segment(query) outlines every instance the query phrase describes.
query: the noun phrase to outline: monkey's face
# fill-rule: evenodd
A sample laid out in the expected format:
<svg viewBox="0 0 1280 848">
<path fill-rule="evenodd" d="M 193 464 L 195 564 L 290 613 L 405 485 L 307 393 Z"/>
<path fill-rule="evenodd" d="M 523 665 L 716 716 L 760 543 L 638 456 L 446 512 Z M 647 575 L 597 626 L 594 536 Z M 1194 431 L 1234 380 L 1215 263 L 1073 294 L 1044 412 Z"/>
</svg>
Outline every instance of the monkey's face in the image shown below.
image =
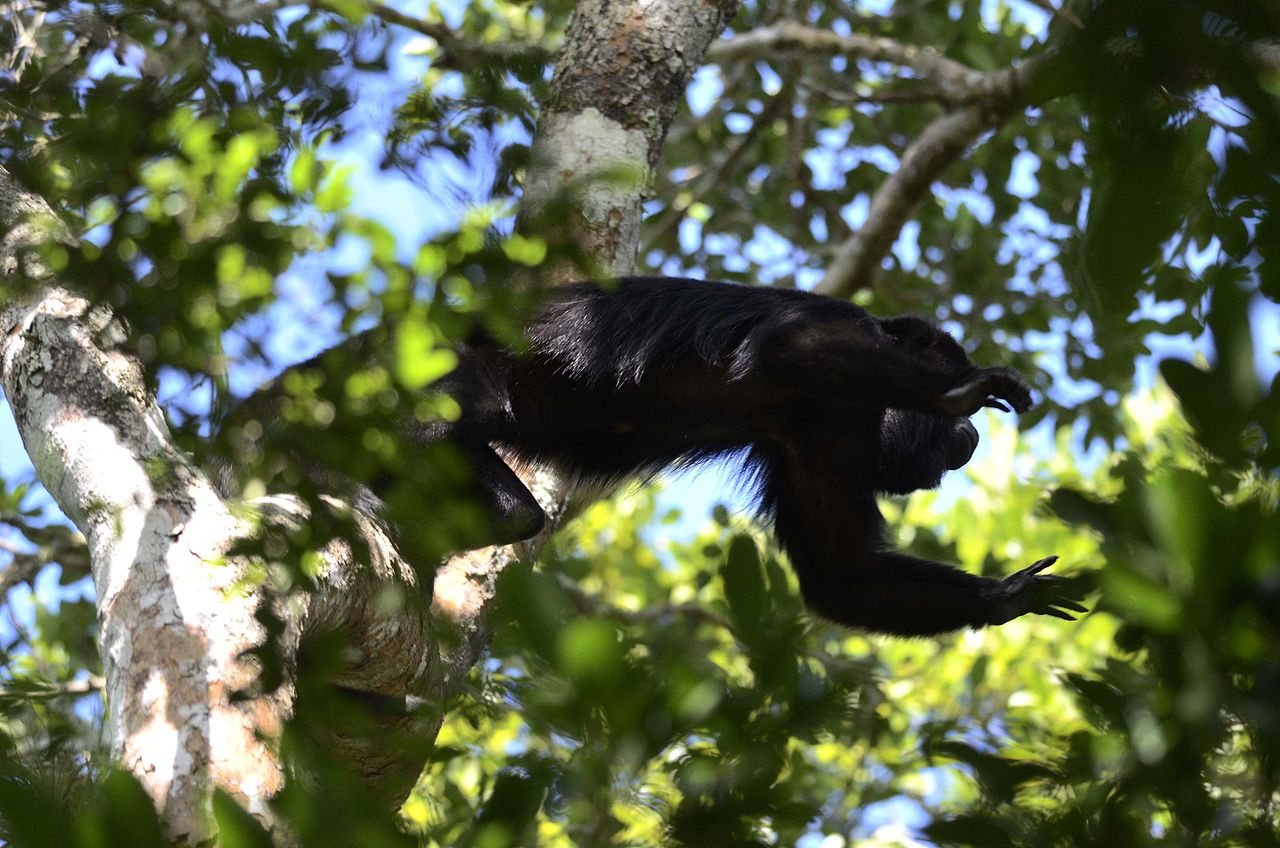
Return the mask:
<svg viewBox="0 0 1280 848">
<path fill-rule="evenodd" d="M 886 409 L 880 423 L 879 456 L 876 490 L 892 494 L 904 494 L 917 490 L 933 488 L 939 484 L 944 473 L 961 467 L 970 460 L 979 442 L 978 432 L 969 419 L 892 409 Z"/>
</svg>

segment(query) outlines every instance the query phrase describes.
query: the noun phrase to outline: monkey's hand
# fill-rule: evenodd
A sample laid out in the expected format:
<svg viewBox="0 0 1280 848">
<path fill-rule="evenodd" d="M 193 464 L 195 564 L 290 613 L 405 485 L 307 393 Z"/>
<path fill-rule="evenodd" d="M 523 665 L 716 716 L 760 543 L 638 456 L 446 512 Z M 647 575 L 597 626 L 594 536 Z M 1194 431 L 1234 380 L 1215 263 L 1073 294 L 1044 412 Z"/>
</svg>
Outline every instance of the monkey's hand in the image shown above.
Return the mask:
<svg viewBox="0 0 1280 848">
<path fill-rule="evenodd" d="M 1039 574 L 1057 561 L 1058 556 L 1050 556 L 1042 559 L 997 583 L 988 596 L 991 605 L 988 612 L 986 624 L 1002 624 L 1025 614 L 1036 614 L 1047 615 L 1074 622 L 1075 618 L 1071 613 L 1082 613 L 1088 610 L 1078 602 L 1080 598 L 1067 579 L 1059 576 Z"/>
<path fill-rule="evenodd" d="M 959 417 L 968 417 L 984 406 L 1007 411 L 1025 412 L 1031 405 L 1030 385 L 1018 372 L 1006 367 L 980 368 L 963 382 L 946 391 L 937 399 L 937 407 L 943 414 Z"/>
</svg>

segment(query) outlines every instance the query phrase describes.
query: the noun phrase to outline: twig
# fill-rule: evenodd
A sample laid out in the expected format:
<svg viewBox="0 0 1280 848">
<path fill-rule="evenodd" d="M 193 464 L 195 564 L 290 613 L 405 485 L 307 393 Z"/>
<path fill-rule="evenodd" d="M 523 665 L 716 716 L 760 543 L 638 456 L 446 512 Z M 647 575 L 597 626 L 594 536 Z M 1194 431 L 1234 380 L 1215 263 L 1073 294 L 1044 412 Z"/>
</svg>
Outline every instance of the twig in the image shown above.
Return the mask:
<svg viewBox="0 0 1280 848">
<path fill-rule="evenodd" d="M 0 699 L 13 699 L 18 698 L 28 700 L 39 698 L 48 698 L 83 695 L 102 690 L 105 686 L 105 679 L 97 675 L 90 675 L 84 679 L 60 682 L 38 681 L 23 681 L 28 685 L 18 688 L 0 688 Z"/>
<path fill-rule="evenodd" d="M 7 594 L 9 590 L 22 583 L 30 583 L 44 566 L 47 562 L 36 556 L 15 550 L 12 546 L 7 544 L 3 547 L 13 553 L 9 565 L 0 570 L 0 598 Z"/>
<path fill-rule="evenodd" d="M 927 48 L 883 38 L 855 35 L 844 36 L 793 23 L 783 23 L 722 41 L 710 48 L 709 58 L 722 64 L 766 58 L 803 58 L 827 61 L 834 56 L 890 63 L 930 82 L 929 99 L 957 108 L 938 117 L 901 155 L 899 169 L 887 178 L 873 196 L 865 225 L 842 242 L 817 291 L 844 298 L 872 284 L 880 264 L 915 207 L 929 193 L 933 180 L 985 131 L 999 124 L 1018 107 L 1049 99 L 1065 90 L 1064 74 L 1047 74 L 1048 69 L 1061 65 L 1059 54 L 1051 49 L 1016 66 L 985 74 Z M 883 103 L 891 97 L 908 97 L 896 93 L 881 95 Z M 910 97 L 923 99 L 923 95 L 913 93 Z"/>
<path fill-rule="evenodd" d="M 999 125 L 1017 109 L 1050 99 L 1069 85 L 1065 75 L 1052 72 L 1061 66 L 1061 54 L 1051 50 L 998 72 L 973 76 L 966 84 L 971 105 L 945 113 L 930 124 L 903 152 L 898 170 L 885 179 L 872 198 L 865 225 L 842 243 L 816 291 L 845 298 L 871 285 L 883 259 L 915 207 L 930 191 L 933 181 L 984 132 Z"/>
<path fill-rule="evenodd" d="M 811 182 L 807 182 L 802 185 L 801 189 L 807 201 L 823 211 L 828 221 L 827 227 L 829 240 L 839 237 L 842 240 L 852 235 L 852 231 L 842 215 L 839 203 L 835 201 L 833 194 L 816 189 Z"/>
<path fill-rule="evenodd" d="M 822 665 L 829 675 L 835 677 L 852 677 L 863 683 L 870 683 L 876 679 L 876 663 L 873 658 L 867 657 L 850 658 L 840 654 L 834 654 L 822 649 L 816 648 L 805 652 L 804 656 Z"/>
<path fill-rule="evenodd" d="M 387 23 L 414 31 L 434 39 L 454 67 L 467 69 L 494 64 L 501 66 L 517 62 L 529 62 L 546 63 L 552 58 L 552 51 L 541 43 L 515 42 L 484 42 L 465 39 L 443 24 L 408 15 L 379 0 L 359 0 L 369 13 Z M 338 11 L 337 4 L 329 0 L 308 0 L 313 8 Z"/>
<path fill-rule="evenodd" d="M 696 603 L 656 604 L 637 611 L 627 610 L 613 605 L 596 595 L 587 592 L 570 579 L 562 575 L 557 575 L 556 580 L 560 589 L 566 593 L 577 608 L 582 612 L 612 619 L 627 624 L 641 624 L 667 617 L 699 620 L 732 631 L 732 625 L 719 615 Z"/>
<path fill-rule="evenodd" d="M 90 574 L 88 549 L 83 535 L 71 528 L 59 525 L 43 527 L 32 525 L 20 516 L 9 515 L 0 517 L 0 523 L 14 528 L 36 547 L 35 551 L 25 549 L 10 539 L 0 539 L 0 549 L 9 552 L 12 556 L 10 563 L 0 570 L 0 600 L 12 587 L 32 581 L 41 569 L 52 562 L 57 562 L 62 566 L 65 578 L 74 579 Z"/>
<path fill-rule="evenodd" d="M 1070 60 L 1067 44 L 1051 48 L 1020 63 L 993 73 L 978 72 L 929 48 L 905 44 L 889 39 L 855 35 L 841 35 L 787 22 L 716 43 L 707 54 L 712 61 L 724 63 L 798 57 L 827 62 L 834 56 L 884 62 L 909 70 L 933 84 L 923 91 L 891 92 L 869 95 L 824 93 L 834 99 L 855 102 L 901 102 L 931 100 L 957 108 L 938 117 L 901 155 L 899 169 L 887 178 L 873 196 L 865 225 L 841 244 L 817 291 L 844 298 L 872 283 L 881 262 L 916 205 L 929 193 L 933 180 L 986 130 L 996 127 L 1018 109 L 1034 106 L 1076 89 L 1081 81 L 1081 68 Z M 1268 70 L 1280 67 L 1280 41 L 1253 41 L 1242 46 L 1251 63 Z M 1050 6 L 1046 0 L 1036 2 L 1074 25 L 1079 23 L 1067 11 Z"/>
<path fill-rule="evenodd" d="M 447 65 L 464 70 L 492 64 L 505 65 L 520 62 L 533 62 L 546 63 L 552 58 L 553 51 L 544 44 L 524 42 L 491 42 L 475 41 L 461 37 L 446 25 L 404 13 L 380 0 L 356 0 L 366 12 L 388 24 L 401 27 L 428 36 L 436 41 L 445 55 Z M 234 23 L 243 23 L 261 19 L 283 8 L 301 6 L 342 15 L 346 15 L 347 5 L 331 0 L 255 0 L 243 4 L 238 8 L 226 4 L 217 11 L 224 19 Z"/>
<path fill-rule="evenodd" d="M 830 101 L 855 105 L 870 104 L 874 105 L 936 103 L 951 106 L 971 104 L 978 97 L 971 91 L 966 91 L 957 99 L 955 90 L 936 87 L 915 88 L 903 90 L 893 89 L 882 89 L 864 93 L 837 91 L 806 79 L 800 85 Z"/>
</svg>

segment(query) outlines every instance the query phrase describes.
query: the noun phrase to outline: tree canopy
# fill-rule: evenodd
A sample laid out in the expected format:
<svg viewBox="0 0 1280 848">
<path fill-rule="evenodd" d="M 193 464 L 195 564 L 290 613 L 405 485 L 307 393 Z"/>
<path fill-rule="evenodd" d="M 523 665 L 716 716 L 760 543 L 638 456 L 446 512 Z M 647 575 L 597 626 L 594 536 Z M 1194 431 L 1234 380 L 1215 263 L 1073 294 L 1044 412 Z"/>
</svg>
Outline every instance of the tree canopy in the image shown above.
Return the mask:
<svg viewBox="0 0 1280 848">
<path fill-rule="evenodd" d="M 1 377 L 21 432 L 0 430 L 0 574 L 8 615 L 0 630 L 0 835 L 16 846 L 162 845 L 215 832 L 225 845 L 585 845 L 1280 845 L 1280 12 L 1270 0 L 896 0 L 391 3 L 374 0 L 249 3 L 17 0 L 0 25 L 0 307 L 7 308 Z M 476 518 L 456 456 L 420 456 L 397 435 L 396 420 L 456 416 L 456 403 L 429 387 L 457 364 L 452 345 L 478 326 L 512 341 L 539 281 L 634 271 L 820 290 L 885 315 L 916 313 L 940 320 L 979 365 L 1013 365 L 1032 379 L 1040 403 L 1017 420 L 984 412 L 980 454 L 939 491 L 885 503 L 902 546 L 996 577 L 1039 552 L 1058 553 L 1062 572 L 1092 587 L 1089 614 L 1074 624 L 1041 617 L 925 641 L 866 636 L 809 618 L 768 532 L 728 507 L 734 489 L 644 484 L 587 505 L 519 564 L 503 551 L 435 567 L 466 540 Z M 120 736 L 132 719 L 121 703 L 148 656 L 103 603 L 114 503 L 67 504 L 68 481 L 100 461 L 34 438 L 33 374 L 55 400 L 88 370 L 121 382 L 93 408 L 124 434 L 131 404 L 157 399 L 164 421 L 136 430 L 146 485 L 173 493 L 229 454 L 239 456 L 224 545 L 202 567 L 238 566 L 207 597 L 251 600 L 249 674 L 219 696 L 263 734 L 285 777 L 262 801 L 174 752 L 162 765 L 195 774 L 211 830 L 183 832 Z M 237 454 L 222 417 L 270 375 L 337 344 L 318 371 L 282 377 L 283 412 L 252 458 Z M 58 286 L 85 302 L 76 358 L 24 363 L 15 339 L 46 326 L 18 311 Z M 416 532 L 389 537 L 302 466 L 332 460 L 362 481 L 391 477 L 384 516 Z M 458 616 L 442 615 L 441 585 L 471 587 Z M 375 326 L 376 356 L 349 341 Z M 284 489 L 298 505 L 273 514 Z M 216 739 L 194 759 L 221 757 Z"/>
</svg>

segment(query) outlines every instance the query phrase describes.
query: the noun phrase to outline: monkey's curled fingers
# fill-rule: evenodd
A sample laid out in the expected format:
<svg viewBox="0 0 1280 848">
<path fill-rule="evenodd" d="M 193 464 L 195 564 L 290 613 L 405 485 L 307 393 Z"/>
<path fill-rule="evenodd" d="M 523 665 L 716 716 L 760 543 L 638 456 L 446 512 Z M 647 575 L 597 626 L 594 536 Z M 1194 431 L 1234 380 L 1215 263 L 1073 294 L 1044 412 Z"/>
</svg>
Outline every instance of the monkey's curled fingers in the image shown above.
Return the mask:
<svg viewBox="0 0 1280 848">
<path fill-rule="evenodd" d="M 1072 613 L 1084 613 L 1088 609 L 1079 603 L 1080 598 L 1075 591 L 1071 590 L 1065 578 L 1040 573 L 1057 561 L 1058 556 L 1050 556 L 1042 559 L 1001 581 L 994 589 L 989 597 L 991 604 L 988 624 L 1001 624 L 1025 614 L 1036 614 L 1047 615 L 1070 621 L 1076 620 Z"/>
<path fill-rule="evenodd" d="M 938 409 L 946 415 L 967 417 L 985 406 L 1009 412 L 1009 407 L 1020 414 L 1031 407 L 1030 385 L 1018 372 L 1006 367 L 981 368 L 964 382 L 946 391 L 937 400 Z"/>
</svg>

